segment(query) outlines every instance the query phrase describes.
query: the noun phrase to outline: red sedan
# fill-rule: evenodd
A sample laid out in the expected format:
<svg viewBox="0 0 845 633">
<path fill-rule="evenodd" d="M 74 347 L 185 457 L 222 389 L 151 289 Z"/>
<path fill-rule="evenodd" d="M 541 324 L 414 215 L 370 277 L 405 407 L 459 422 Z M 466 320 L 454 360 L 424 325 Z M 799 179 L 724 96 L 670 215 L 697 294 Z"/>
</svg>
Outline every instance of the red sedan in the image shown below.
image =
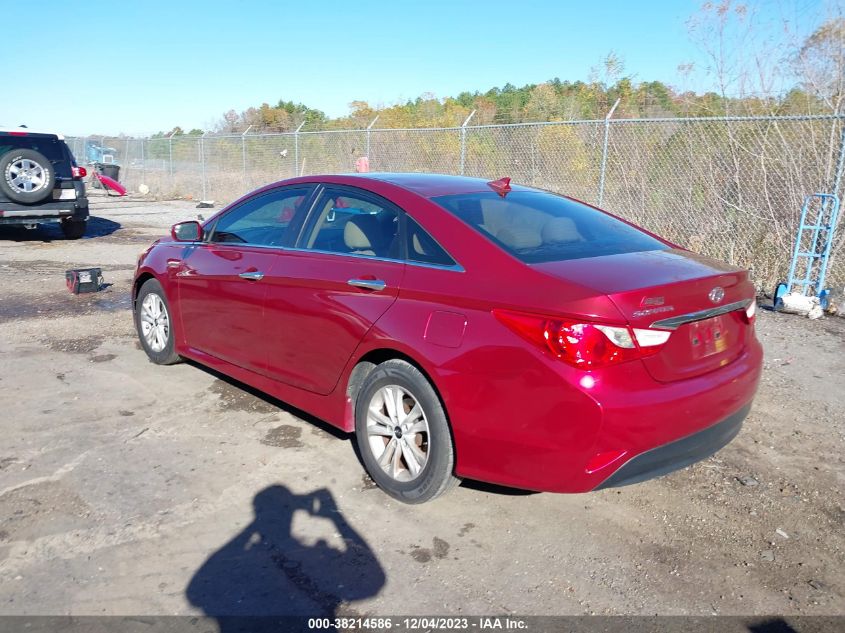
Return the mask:
<svg viewBox="0 0 845 633">
<path fill-rule="evenodd" d="M 183 222 L 141 255 L 134 281 L 135 321 L 141 343 L 153 363 L 170 364 L 189 357 L 355 434 L 365 466 L 380 488 L 403 502 L 420 503 L 444 493 L 463 477 L 532 490 L 578 492 L 633 483 L 675 470 L 715 453 L 738 433 L 758 385 L 763 351 L 754 333 L 755 291 L 744 270 L 689 252 L 592 206 L 552 193 L 500 182 L 423 173 L 303 177 L 275 183 L 243 197 L 204 223 Z"/>
</svg>

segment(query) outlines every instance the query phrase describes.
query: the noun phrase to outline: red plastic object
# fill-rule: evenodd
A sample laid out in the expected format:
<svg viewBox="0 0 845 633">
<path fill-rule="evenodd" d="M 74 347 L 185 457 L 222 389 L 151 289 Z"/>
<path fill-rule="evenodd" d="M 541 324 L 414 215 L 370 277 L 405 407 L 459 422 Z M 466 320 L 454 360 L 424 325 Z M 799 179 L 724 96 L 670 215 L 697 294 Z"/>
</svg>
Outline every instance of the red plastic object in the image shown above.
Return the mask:
<svg viewBox="0 0 845 633">
<path fill-rule="evenodd" d="M 366 173 L 370 171 L 369 160 L 367 156 L 363 156 L 356 159 L 355 166 L 356 172 L 361 173 Z"/>
<path fill-rule="evenodd" d="M 492 189 L 502 197 L 504 198 L 511 190 L 510 183 L 511 179 L 507 176 L 495 181 L 491 181 L 486 184 Z"/>
<path fill-rule="evenodd" d="M 96 176 L 104 187 L 111 190 L 116 192 L 119 196 L 124 196 L 127 192 L 126 188 L 117 181 L 109 177 L 102 174 L 97 173 Z"/>
</svg>

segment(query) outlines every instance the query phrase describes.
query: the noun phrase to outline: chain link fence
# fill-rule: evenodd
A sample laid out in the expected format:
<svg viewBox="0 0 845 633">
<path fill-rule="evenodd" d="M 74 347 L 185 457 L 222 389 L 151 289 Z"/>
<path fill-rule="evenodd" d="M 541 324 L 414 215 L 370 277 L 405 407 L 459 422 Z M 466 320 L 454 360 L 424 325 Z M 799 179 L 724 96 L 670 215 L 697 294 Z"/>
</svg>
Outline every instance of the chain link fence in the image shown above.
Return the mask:
<svg viewBox="0 0 845 633">
<path fill-rule="evenodd" d="M 509 175 L 514 182 L 552 190 L 598 205 L 685 247 L 751 269 L 758 287 L 769 290 L 786 276 L 804 197 L 815 192 L 839 194 L 845 153 L 845 116 L 761 117 L 600 120 L 422 129 L 341 130 L 271 134 L 181 136 L 141 139 L 91 137 L 67 139 L 80 164 L 96 159 L 97 151 L 110 155 L 121 168 L 120 179 L 133 192 L 143 183 L 159 198 L 212 199 L 222 205 L 264 184 L 298 175 L 353 172 L 358 158 L 367 155 L 371 171 L 452 173 L 494 179 Z M 845 286 L 845 236 L 841 230 L 836 238 L 828 272 L 829 285 Z"/>
</svg>

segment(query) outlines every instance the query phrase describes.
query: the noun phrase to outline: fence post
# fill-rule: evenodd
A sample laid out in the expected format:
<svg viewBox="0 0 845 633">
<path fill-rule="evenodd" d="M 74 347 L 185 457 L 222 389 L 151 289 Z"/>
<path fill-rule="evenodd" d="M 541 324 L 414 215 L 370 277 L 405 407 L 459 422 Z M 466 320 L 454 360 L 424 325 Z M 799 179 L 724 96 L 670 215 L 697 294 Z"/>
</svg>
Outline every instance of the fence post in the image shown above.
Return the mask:
<svg viewBox="0 0 845 633">
<path fill-rule="evenodd" d="M 840 198 L 843 173 L 845 169 L 845 122 L 840 118 L 840 124 L 842 127 L 840 134 L 840 145 L 831 193 L 838 199 Z M 833 245 L 829 256 L 828 269 L 832 260 L 839 258 L 840 253 L 845 247 L 845 238 L 840 237 L 840 239 L 835 241 Z M 842 217 L 843 212 L 840 206 L 839 216 L 836 224 L 833 228 L 834 236 L 837 228 L 843 226 Z"/>
<path fill-rule="evenodd" d="M 466 119 L 463 123 L 461 127 L 461 135 L 460 174 L 464 175 L 465 171 L 466 149 L 466 127 L 476 112 L 476 110 L 473 110 Z"/>
<path fill-rule="evenodd" d="M 378 119 L 380 115 L 376 115 L 376 116 L 368 126 L 366 129 L 366 155 L 369 160 L 370 154 L 370 133 L 371 129 Z"/>
<path fill-rule="evenodd" d="M 601 207 L 603 200 L 605 182 L 608 147 L 610 121 L 613 114 L 620 101 L 620 98 L 617 99 L 605 118 L 605 123 L 603 149 L 602 155 L 599 186 L 597 206 Z"/>
<path fill-rule="evenodd" d="M 173 176 L 173 161 L 172 140 L 175 133 L 174 131 L 168 138 L 169 144 L 169 172 L 171 179 Z"/>
<path fill-rule="evenodd" d="M 207 132 L 203 132 L 199 140 L 199 145 L 201 157 L 202 183 L 202 200 L 207 200 L 206 175 L 206 168 L 204 150 L 204 138 Z"/>
<path fill-rule="evenodd" d="M 832 191 L 833 196 L 839 197 L 841 188 L 841 183 L 843 175 L 843 169 L 845 169 L 845 122 L 843 122 L 840 138 L 840 146 Z"/>
<path fill-rule="evenodd" d="M 294 176 L 301 176 L 299 164 L 299 133 L 302 128 L 305 124 L 305 121 L 303 121 L 294 132 L 295 142 L 295 163 Z"/>
<path fill-rule="evenodd" d="M 243 172 L 243 178 L 246 183 L 246 168 L 247 170 L 246 161 L 246 154 L 245 137 L 249 131 L 254 125 L 249 125 L 246 129 L 242 134 L 242 150 Z"/>
<path fill-rule="evenodd" d="M 141 147 L 141 158 L 142 178 L 141 180 L 143 184 L 146 179 L 146 174 L 145 151 L 145 140 L 143 137 L 139 140 Z"/>
</svg>

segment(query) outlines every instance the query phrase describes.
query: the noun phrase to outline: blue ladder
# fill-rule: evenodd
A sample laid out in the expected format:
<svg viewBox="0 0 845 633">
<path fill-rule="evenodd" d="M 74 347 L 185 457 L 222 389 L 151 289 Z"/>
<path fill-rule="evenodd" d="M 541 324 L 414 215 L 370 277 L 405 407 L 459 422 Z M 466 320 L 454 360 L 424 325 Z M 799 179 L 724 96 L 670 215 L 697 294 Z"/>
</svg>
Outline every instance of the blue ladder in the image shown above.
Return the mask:
<svg viewBox="0 0 845 633">
<path fill-rule="evenodd" d="M 802 209 L 801 216 L 787 282 L 779 284 L 775 292 L 775 307 L 782 305 L 782 296 L 792 292 L 798 292 L 805 296 L 809 294 L 819 297 L 822 309 L 826 308 L 828 291 L 824 287 L 825 278 L 840 206 L 839 198 L 831 194 L 816 193 L 806 197 Z M 796 279 L 796 272 L 800 258 L 805 260 L 804 276 Z M 802 245 L 805 241 L 805 231 L 809 231 L 809 250 L 801 251 Z M 818 206 L 818 212 L 808 221 L 808 215 L 812 215 L 813 206 Z M 820 200 L 818 205 L 813 205 L 814 198 Z"/>
</svg>

